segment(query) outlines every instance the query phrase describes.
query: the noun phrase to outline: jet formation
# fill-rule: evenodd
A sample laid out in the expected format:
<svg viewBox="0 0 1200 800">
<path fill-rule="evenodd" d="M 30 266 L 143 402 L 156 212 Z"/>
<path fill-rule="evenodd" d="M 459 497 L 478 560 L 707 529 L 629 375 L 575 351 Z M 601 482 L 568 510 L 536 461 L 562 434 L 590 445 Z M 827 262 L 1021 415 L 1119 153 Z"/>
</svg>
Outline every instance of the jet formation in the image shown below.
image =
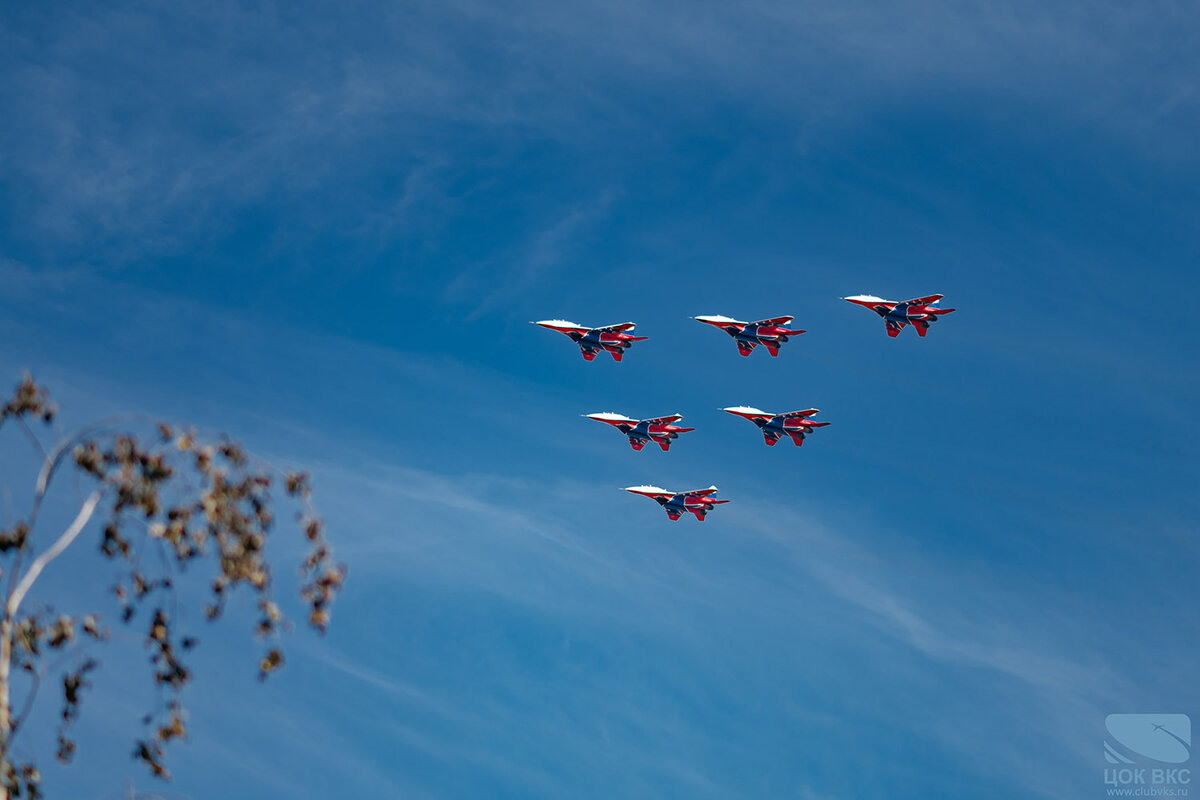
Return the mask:
<svg viewBox="0 0 1200 800">
<path fill-rule="evenodd" d="M 936 294 L 904 301 L 890 301 L 871 295 L 850 296 L 841 299 L 873 310 L 884 320 L 888 336 L 894 338 L 908 325 L 912 325 L 920 337 L 925 337 L 931 323 L 956 309 L 937 307 L 944 295 Z M 786 327 L 794 318 L 787 315 L 748 323 L 719 314 L 692 318 L 722 330 L 733 338 L 742 357 L 748 356 L 761 344 L 772 357 L 777 357 L 781 346 L 792 337 L 806 332 Z M 608 352 L 617 363 L 634 343 L 648 339 L 628 334 L 636 327 L 633 322 L 591 328 L 561 319 L 552 319 L 532 323 L 564 334 L 578 345 L 585 360 L 592 361 L 599 352 Z M 751 406 L 731 406 L 720 410 L 750 420 L 759 428 L 767 446 L 773 446 L 786 436 L 798 447 L 817 429 L 831 423 L 811 419 L 819 412 L 816 408 L 782 413 L 767 412 Z M 599 412 L 582 416 L 609 425 L 628 437 L 632 449 L 639 451 L 649 442 L 655 442 L 665 452 L 681 434 L 695 430 L 676 425 L 683 417 L 679 414 L 647 419 L 637 419 L 613 412 Z M 714 499 L 718 487 L 677 492 L 650 485 L 626 487 L 624 491 L 651 498 L 662 506 L 671 520 L 677 520 L 685 513 L 692 513 L 701 522 L 712 508 L 730 501 Z"/>
</svg>

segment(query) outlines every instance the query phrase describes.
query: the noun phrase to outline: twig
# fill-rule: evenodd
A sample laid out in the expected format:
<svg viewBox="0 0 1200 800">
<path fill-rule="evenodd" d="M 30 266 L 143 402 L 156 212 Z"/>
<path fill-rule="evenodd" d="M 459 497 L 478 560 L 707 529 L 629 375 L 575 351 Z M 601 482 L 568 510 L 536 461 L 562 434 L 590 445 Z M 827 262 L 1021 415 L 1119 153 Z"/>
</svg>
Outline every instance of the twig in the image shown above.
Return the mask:
<svg viewBox="0 0 1200 800">
<path fill-rule="evenodd" d="M 35 559 L 7 600 L 5 614 L 8 619 L 14 619 L 21 602 L 44 568 L 67 548 L 81 532 L 91 518 L 104 494 L 103 490 L 98 488 L 92 492 L 84 503 L 75 519 L 54 544 Z"/>
</svg>

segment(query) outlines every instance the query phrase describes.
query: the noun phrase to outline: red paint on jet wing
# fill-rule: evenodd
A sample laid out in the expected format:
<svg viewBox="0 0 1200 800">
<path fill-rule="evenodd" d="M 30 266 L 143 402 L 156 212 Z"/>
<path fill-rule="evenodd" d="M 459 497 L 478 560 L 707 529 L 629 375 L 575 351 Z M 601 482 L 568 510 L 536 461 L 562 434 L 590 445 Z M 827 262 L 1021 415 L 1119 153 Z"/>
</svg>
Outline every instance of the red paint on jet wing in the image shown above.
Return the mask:
<svg viewBox="0 0 1200 800">
<path fill-rule="evenodd" d="M 940 294 L 933 295 L 914 299 L 905 302 L 917 305 L 927 305 L 943 299 L 944 295 Z"/>
</svg>

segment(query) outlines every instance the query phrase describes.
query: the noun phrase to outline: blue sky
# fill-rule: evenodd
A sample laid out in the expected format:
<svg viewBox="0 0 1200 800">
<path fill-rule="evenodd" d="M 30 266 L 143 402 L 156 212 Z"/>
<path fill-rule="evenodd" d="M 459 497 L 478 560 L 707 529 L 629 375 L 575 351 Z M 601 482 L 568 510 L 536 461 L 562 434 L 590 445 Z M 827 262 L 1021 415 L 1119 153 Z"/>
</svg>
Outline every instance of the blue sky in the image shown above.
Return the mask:
<svg viewBox="0 0 1200 800">
<path fill-rule="evenodd" d="M 986 798 L 1092 796 L 1103 791 L 1103 717 L 1111 712 L 1198 712 L 1196 580 L 1199 383 L 1191 299 L 1200 294 L 1199 11 L 1187 4 L 1051 3 L 359 3 L 342 7 L 216 3 L 192 12 L 139 3 L 5 7 L 0 25 L 0 381 L 32 369 L 76 424 L 116 411 L 143 412 L 230 433 L 274 461 L 309 469 L 349 580 L 328 637 L 290 636 L 288 669 L 264 686 L 256 683 L 248 604 L 201 635 L 189 743 L 171 752 L 172 791 L 182 796 L 595 797 Z M 106 666 L 84 707 L 77 765 L 58 769 L 47 729 L 29 731 L 51 796 L 110 797 L 129 778 L 151 785 L 127 754 L 146 702 L 143 654 L 133 631 L 100 654 Z M 887 339 L 879 319 L 836 298 L 862 292 L 900 298 L 942 291 L 958 310 L 925 338 Z M 716 312 L 749 319 L 790 313 L 804 330 L 777 358 L 739 358 L 731 340 L 687 318 Z M 527 324 L 550 316 L 597 324 L 636 319 L 643 341 L 621 362 L 584 362 L 567 339 Z M 802 448 L 765 448 L 752 427 L 716 410 L 737 403 L 778 410 L 818 406 L 831 423 Z M 680 411 L 696 429 L 668 452 L 632 452 L 617 435 L 578 415 L 606 409 L 643 417 Z M 61 606 L 96 604 L 112 579 L 84 548 L 47 572 L 39 599 Z M 616 490 L 635 483 L 720 487 L 727 504 L 697 525 Z M 4 434 L 1 475 L 18 505 L 26 475 L 18 438 Z M 300 546 L 281 531 L 275 560 L 283 577 Z"/>
</svg>

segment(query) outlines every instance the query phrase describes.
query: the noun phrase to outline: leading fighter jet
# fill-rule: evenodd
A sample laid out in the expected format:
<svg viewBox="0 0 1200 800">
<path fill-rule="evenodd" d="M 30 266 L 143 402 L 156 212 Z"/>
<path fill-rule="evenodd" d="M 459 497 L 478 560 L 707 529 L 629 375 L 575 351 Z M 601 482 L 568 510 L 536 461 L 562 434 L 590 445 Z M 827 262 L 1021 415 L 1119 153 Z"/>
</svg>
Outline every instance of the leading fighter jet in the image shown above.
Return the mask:
<svg viewBox="0 0 1200 800">
<path fill-rule="evenodd" d="M 735 339 L 741 356 L 748 356 L 760 343 L 766 348 L 772 357 L 776 357 L 781 344 L 788 341 L 788 337 L 805 333 L 805 330 L 790 330 L 785 327 L 794 318 L 789 316 L 767 319 L 754 322 L 745 322 L 718 315 L 692 317 L 694 319 L 724 330 Z"/>
<path fill-rule="evenodd" d="M 903 301 L 891 301 L 870 295 L 849 296 L 842 299 L 871 309 L 884 319 L 889 337 L 896 337 L 907 324 L 912 324 L 920 337 L 924 337 L 931 323 L 938 320 L 938 316 L 954 312 L 954 308 L 943 309 L 934 307 L 945 295 L 936 294 L 929 296 Z"/>
<path fill-rule="evenodd" d="M 684 428 L 672 424 L 682 419 L 682 415 L 677 414 L 653 419 L 639 420 L 611 412 L 604 412 L 585 415 L 587 418 L 607 423 L 628 436 L 633 450 L 640 451 L 649 440 L 658 443 L 663 451 L 668 451 L 671 443 L 680 433 L 693 431 L 695 428 Z"/>
<path fill-rule="evenodd" d="M 600 350 L 607 350 L 615 361 L 621 361 L 624 351 L 630 347 L 634 341 L 644 341 L 649 337 L 635 337 L 624 332 L 635 328 L 635 323 L 630 322 L 594 328 L 589 328 L 564 320 L 544 320 L 531 323 L 565 334 L 578 344 L 585 360 L 591 361 Z"/>
<path fill-rule="evenodd" d="M 767 446 L 773 446 L 785 435 L 790 436 L 796 446 L 802 446 L 805 436 L 813 432 L 814 428 L 828 426 L 829 422 L 815 422 L 809 418 L 820 412 L 817 408 L 778 414 L 763 411 L 754 407 L 738 406 L 721 409 L 727 412 L 750 420 L 761 429 Z"/>
<path fill-rule="evenodd" d="M 651 498 L 662 506 L 671 520 L 678 520 L 684 512 L 691 512 L 702 522 L 707 512 L 715 505 L 730 502 L 726 500 L 718 500 L 709 496 L 719 491 L 714 485 L 706 489 L 681 492 L 673 492 L 654 486 L 644 485 L 624 488 L 624 490 Z"/>
</svg>

